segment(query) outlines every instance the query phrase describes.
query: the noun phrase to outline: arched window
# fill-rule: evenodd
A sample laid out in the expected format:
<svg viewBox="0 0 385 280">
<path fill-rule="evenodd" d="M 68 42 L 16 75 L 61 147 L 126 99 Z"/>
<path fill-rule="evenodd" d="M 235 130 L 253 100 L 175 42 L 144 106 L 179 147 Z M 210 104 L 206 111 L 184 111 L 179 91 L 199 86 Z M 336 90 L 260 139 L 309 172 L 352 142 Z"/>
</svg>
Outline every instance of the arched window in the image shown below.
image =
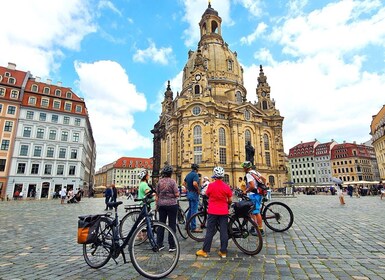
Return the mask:
<svg viewBox="0 0 385 280">
<path fill-rule="evenodd" d="M 235 95 L 236 99 L 237 104 L 238 103 L 242 103 L 242 95 L 240 91 L 237 91 Z"/>
<path fill-rule="evenodd" d="M 219 145 L 222 146 L 226 146 L 226 140 L 225 129 L 223 128 L 219 128 Z"/>
<path fill-rule="evenodd" d="M 267 110 L 268 108 L 267 101 L 264 100 L 262 103 L 262 108 L 263 110 Z"/>
<path fill-rule="evenodd" d="M 248 142 L 252 143 L 251 138 L 251 133 L 249 129 L 246 129 L 245 132 L 245 146 Z"/>
<path fill-rule="evenodd" d="M 268 182 L 269 181 L 271 187 L 273 187 L 275 184 L 275 180 L 274 176 L 270 175 L 268 178 Z"/>
<path fill-rule="evenodd" d="M 199 95 L 200 93 L 200 86 L 199 85 L 195 85 L 194 88 L 194 93 L 195 95 Z"/>
<path fill-rule="evenodd" d="M 228 70 L 231 71 L 233 70 L 233 61 L 229 59 L 227 62 L 228 66 Z"/>
<path fill-rule="evenodd" d="M 269 138 L 267 134 L 264 134 L 263 138 L 264 142 L 264 146 L 265 150 L 269 150 L 270 149 L 269 146 L 270 146 L 269 143 Z"/>
<path fill-rule="evenodd" d="M 193 130 L 194 144 L 202 144 L 202 131 L 201 126 L 197 125 L 193 128 Z"/>
<path fill-rule="evenodd" d="M 31 91 L 36 92 L 38 92 L 38 86 L 35 84 L 34 83 L 31 87 Z"/>
<path fill-rule="evenodd" d="M 167 162 L 171 162 L 170 161 L 171 147 L 170 138 L 168 135 L 167 140 Z"/>
<path fill-rule="evenodd" d="M 202 35 L 205 35 L 207 32 L 207 27 L 205 22 L 202 26 Z"/>
<path fill-rule="evenodd" d="M 216 33 L 218 27 L 218 23 L 216 21 L 212 21 L 211 24 L 211 33 Z"/>
<path fill-rule="evenodd" d="M 228 184 L 230 183 L 230 178 L 228 174 L 225 174 L 224 177 L 223 181 Z"/>
</svg>

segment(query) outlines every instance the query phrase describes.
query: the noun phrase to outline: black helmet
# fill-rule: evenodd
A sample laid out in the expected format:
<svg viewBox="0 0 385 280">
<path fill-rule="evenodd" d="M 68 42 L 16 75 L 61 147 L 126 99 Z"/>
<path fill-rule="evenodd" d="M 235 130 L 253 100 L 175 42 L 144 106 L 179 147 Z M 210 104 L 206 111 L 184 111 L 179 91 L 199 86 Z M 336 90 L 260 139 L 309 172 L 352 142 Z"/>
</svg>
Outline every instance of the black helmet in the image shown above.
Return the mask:
<svg viewBox="0 0 385 280">
<path fill-rule="evenodd" d="M 173 173 L 173 169 L 171 165 L 165 165 L 163 169 L 162 170 L 162 174 L 171 174 Z"/>
<path fill-rule="evenodd" d="M 194 170 L 198 170 L 199 169 L 199 165 L 194 163 L 191 165 L 191 169 Z"/>
</svg>

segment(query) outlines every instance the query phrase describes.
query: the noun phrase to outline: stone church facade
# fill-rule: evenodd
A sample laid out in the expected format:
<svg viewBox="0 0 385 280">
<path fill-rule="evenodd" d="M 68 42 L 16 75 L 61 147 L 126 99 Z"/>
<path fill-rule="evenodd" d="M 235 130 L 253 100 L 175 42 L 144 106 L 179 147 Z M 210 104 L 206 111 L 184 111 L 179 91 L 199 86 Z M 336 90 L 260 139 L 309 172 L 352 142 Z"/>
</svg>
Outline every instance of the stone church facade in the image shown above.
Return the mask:
<svg viewBox="0 0 385 280">
<path fill-rule="evenodd" d="M 153 176 L 155 181 L 165 163 L 173 166 L 175 172 L 173 176 L 180 185 L 187 173 L 191 171 L 191 163 L 197 163 L 200 167 L 199 172 L 204 176 L 211 176 L 214 166 L 222 166 L 226 173 L 225 181 L 235 187 L 238 183 L 238 178 L 245 175 L 240 165 L 246 158 L 245 146 L 249 140 L 255 151 L 254 162 L 257 170 L 267 177 L 273 187 L 280 187 L 286 180 L 286 171 L 284 155 L 282 132 L 283 118 L 275 107 L 275 103 L 270 94 L 270 87 L 261 65 L 256 92 L 258 101 L 253 104 L 247 100 L 247 91 L 243 84 L 243 70 L 237 59 L 237 53 L 230 50 L 227 43 L 223 39 L 221 35 L 221 19 L 217 12 L 209 4 L 199 23 L 201 37 L 196 51 L 189 50 L 187 62 L 183 70 L 183 82 L 181 91 L 174 94 L 169 83 L 165 92 L 160 118 L 152 131 L 154 135 L 154 163 Z"/>
</svg>

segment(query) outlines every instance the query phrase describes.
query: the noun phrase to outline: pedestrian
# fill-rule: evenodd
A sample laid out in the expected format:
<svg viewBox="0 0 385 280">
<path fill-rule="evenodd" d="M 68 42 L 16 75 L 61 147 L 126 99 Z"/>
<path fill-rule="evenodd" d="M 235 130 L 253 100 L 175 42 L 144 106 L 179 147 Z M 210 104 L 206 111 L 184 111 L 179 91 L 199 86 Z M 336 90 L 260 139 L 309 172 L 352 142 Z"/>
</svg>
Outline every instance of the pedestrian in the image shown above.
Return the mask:
<svg viewBox="0 0 385 280">
<path fill-rule="evenodd" d="M 110 202 L 112 195 L 112 191 L 110 187 L 111 186 L 107 186 L 104 194 L 105 198 L 105 206 L 106 204 L 105 210 L 107 211 L 109 209 L 108 204 Z"/>
<path fill-rule="evenodd" d="M 203 181 L 201 189 L 201 195 L 205 195 L 206 189 L 207 191 L 207 186 L 209 185 L 210 181 L 208 177 L 206 175 L 203 179 Z"/>
<path fill-rule="evenodd" d="M 14 193 L 14 200 L 17 200 L 19 198 L 19 194 L 20 194 L 19 190 L 16 190 Z"/>
<path fill-rule="evenodd" d="M 353 194 L 353 186 L 352 185 L 348 185 L 347 190 L 348 195 L 352 198 Z"/>
<path fill-rule="evenodd" d="M 68 195 L 67 196 L 68 200 L 72 199 L 74 195 L 74 192 L 72 188 L 68 190 Z"/>
<path fill-rule="evenodd" d="M 143 199 L 148 192 L 151 191 L 151 187 L 148 184 L 149 175 L 147 170 L 145 169 L 139 172 L 138 177 L 141 181 L 139 185 L 138 192 L 138 199 Z"/>
<path fill-rule="evenodd" d="M 66 198 L 67 193 L 66 186 L 65 186 L 61 189 L 60 194 L 61 200 L 61 204 L 64 204 L 64 202 Z"/>
<path fill-rule="evenodd" d="M 337 184 L 336 182 L 335 187 L 337 191 L 337 194 L 339 198 L 340 203 L 341 205 L 345 205 L 345 203 L 343 193 L 342 185 L 341 184 Z"/>
<path fill-rule="evenodd" d="M 259 190 L 260 190 L 259 185 L 265 184 L 266 180 L 260 173 L 255 170 L 252 170 L 252 164 L 250 161 L 246 161 L 241 164 L 241 166 L 244 170 L 246 174 L 246 193 L 255 206 L 255 208 L 252 212 L 251 217 L 257 225 L 263 237 L 264 235 L 262 220 L 262 217 L 260 213 L 261 205 L 263 197 Z M 253 235 L 258 233 L 252 232 Z"/>
<path fill-rule="evenodd" d="M 241 177 L 238 178 L 239 185 L 238 183 L 238 188 L 243 192 L 247 191 L 246 190 L 246 184 L 243 178 Z"/>
<path fill-rule="evenodd" d="M 266 183 L 267 193 L 266 198 L 269 200 L 271 200 L 271 187 L 269 182 Z M 295 192 L 294 191 L 294 186 L 293 188 L 293 192 L 292 190 L 293 196 Z"/>
<path fill-rule="evenodd" d="M 207 220 L 207 229 L 202 249 L 196 252 L 196 256 L 204 257 L 208 257 L 208 253 L 210 252 L 213 238 L 217 230 L 217 226 L 219 223 L 220 239 L 220 249 L 217 254 L 222 258 L 226 258 L 227 254 L 228 240 L 228 222 L 229 206 L 232 202 L 232 196 L 233 194 L 229 186 L 224 182 L 222 180 L 224 176 L 225 172 L 222 167 L 218 166 L 213 169 L 213 175 L 212 177 L 215 181 L 209 184 L 206 191 L 206 195 L 208 198 L 208 207 L 207 211 L 208 215 Z"/>
<path fill-rule="evenodd" d="M 187 197 L 189 204 L 189 210 L 187 216 L 187 220 L 198 211 L 199 195 L 199 177 L 198 173 L 199 165 L 194 163 L 191 166 L 191 172 L 187 174 L 187 175 L 184 180 L 183 185 L 187 190 Z M 202 230 L 196 227 L 196 218 L 192 219 L 190 227 L 192 232 L 203 232 Z"/>
<path fill-rule="evenodd" d="M 176 220 L 178 208 L 178 204 L 177 199 L 179 196 L 179 192 L 178 187 L 175 180 L 171 178 L 173 171 L 172 166 L 166 165 L 162 170 L 162 178 L 160 178 L 158 183 L 155 189 L 156 193 L 156 198 L 155 198 L 157 210 L 159 215 L 159 221 L 165 223 L 168 219 L 168 224 L 175 233 L 176 231 Z M 162 250 L 164 247 L 163 243 L 164 237 L 164 228 L 159 226 L 158 232 L 158 236 L 157 241 L 159 250 Z M 169 234 L 168 238 L 169 248 L 169 252 L 174 252 L 176 249 L 176 245 L 172 236 Z"/>
<path fill-rule="evenodd" d="M 383 198 L 384 195 L 385 197 L 385 188 L 381 180 L 379 183 L 378 189 L 379 189 L 381 194 L 380 197 L 381 201 Z"/>
<path fill-rule="evenodd" d="M 116 186 L 113 184 L 111 187 L 112 194 L 111 198 L 111 202 L 116 202 L 117 200 L 118 192 Z M 112 207 L 109 209 L 112 210 Z"/>
</svg>

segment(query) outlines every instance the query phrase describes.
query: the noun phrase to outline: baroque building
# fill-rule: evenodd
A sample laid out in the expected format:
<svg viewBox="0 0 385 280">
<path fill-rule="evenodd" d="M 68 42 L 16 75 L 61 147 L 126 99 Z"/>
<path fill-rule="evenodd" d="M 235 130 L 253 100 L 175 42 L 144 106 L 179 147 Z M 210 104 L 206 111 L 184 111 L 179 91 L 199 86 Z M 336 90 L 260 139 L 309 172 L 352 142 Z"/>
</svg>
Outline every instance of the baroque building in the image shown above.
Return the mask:
<svg viewBox="0 0 385 280">
<path fill-rule="evenodd" d="M 379 112 L 373 116 L 370 127 L 372 138 L 372 144 L 374 148 L 376 158 L 377 158 L 380 177 L 381 181 L 385 181 L 385 105 L 383 105 Z"/>
<path fill-rule="evenodd" d="M 257 78 L 257 83 L 256 93 L 258 101 L 254 103 L 247 101 L 247 92 L 244 86 L 243 69 L 237 58 L 237 53 L 230 50 L 228 45 L 222 37 L 222 19 L 209 3 L 199 23 L 200 33 L 200 40 L 196 50 L 188 51 L 188 59 L 183 70 L 182 90 L 174 95 L 169 82 L 165 92 L 160 118 L 152 131 L 154 135 L 154 165 L 153 174 L 155 181 L 162 167 L 167 163 L 173 165 L 177 181 L 180 185 L 193 162 L 199 164 L 201 176 L 209 176 L 215 166 L 223 166 L 226 172 L 225 180 L 232 186 L 236 186 L 238 177 L 245 175 L 240 165 L 246 158 L 245 146 L 249 141 L 255 150 L 254 162 L 257 169 L 267 178 L 271 185 L 277 187 L 282 185 L 286 180 L 286 172 L 282 133 L 283 118 L 275 106 L 275 101 L 271 98 L 269 85 L 262 67 Z"/>
</svg>

